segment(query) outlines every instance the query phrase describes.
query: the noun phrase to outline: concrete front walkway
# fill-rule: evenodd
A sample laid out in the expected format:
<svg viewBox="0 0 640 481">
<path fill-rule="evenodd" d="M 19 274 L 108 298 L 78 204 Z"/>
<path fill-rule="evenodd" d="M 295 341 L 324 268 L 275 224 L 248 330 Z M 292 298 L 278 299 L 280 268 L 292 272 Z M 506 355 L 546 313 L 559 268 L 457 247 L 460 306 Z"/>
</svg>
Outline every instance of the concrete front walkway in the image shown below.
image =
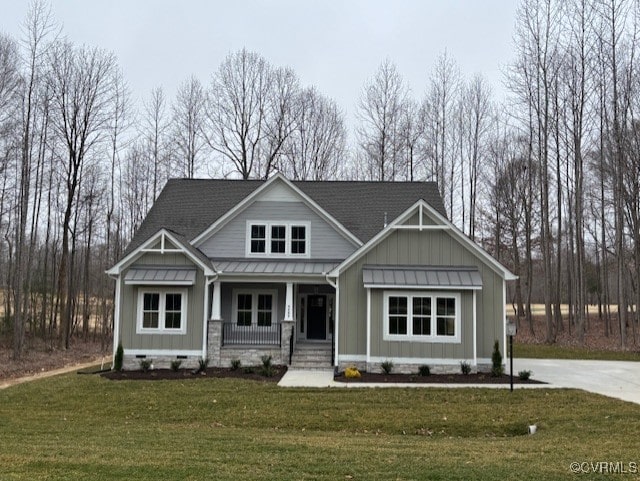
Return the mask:
<svg viewBox="0 0 640 481">
<path fill-rule="evenodd" d="M 553 388 L 575 388 L 640 404 L 640 363 L 634 362 L 612 361 L 522 359 L 521 359 L 514 359 L 514 375 L 523 370 L 531 370 L 533 379 L 542 381 L 548 384 L 515 384 L 514 388 L 520 389 Z M 510 384 L 451 384 L 407 383 L 401 384 L 381 383 L 346 383 L 333 381 L 333 370 L 301 370 L 291 369 L 283 376 L 278 385 L 284 387 L 311 387 L 315 388 L 330 387 L 364 388 L 368 387 L 459 388 L 471 387 L 476 388 L 485 388 L 508 389 Z M 505 371 L 509 372 L 508 359 Z"/>
</svg>

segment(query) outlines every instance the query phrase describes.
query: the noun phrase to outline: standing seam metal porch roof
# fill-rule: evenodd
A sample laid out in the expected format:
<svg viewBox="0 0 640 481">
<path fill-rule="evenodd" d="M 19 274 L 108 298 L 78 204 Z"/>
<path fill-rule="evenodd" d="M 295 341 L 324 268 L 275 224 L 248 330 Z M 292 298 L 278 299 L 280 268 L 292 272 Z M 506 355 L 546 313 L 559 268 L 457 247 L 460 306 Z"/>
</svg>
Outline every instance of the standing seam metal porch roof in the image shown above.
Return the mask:
<svg viewBox="0 0 640 481">
<path fill-rule="evenodd" d="M 469 290 L 477 290 L 482 289 L 482 280 L 478 267 L 456 266 L 394 266 L 364 265 L 363 270 L 363 278 L 364 286 L 373 288 L 392 287 L 447 289 L 447 288 Z"/>
<path fill-rule="evenodd" d="M 196 278 L 196 269 L 192 268 L 181 268 L 162 266 L 145 266 L 143 267 L 133 267 L 129 269 L 125 275 L 124 280 L 125 284 L 146 284 L 150 285 L 157 284 L 168 284 L 166 283 L 185 285 L 191 285 L 195 284 Z"/>
<path fill-rule="evenodd" d="M 230 259 L 218 260 L 213 259 L 212 262 L 216 271 L 222 274 L 251 274 L 274 275 L 285 274 L 308 275 L 325 275 L 337 266 L 342 261 L 336 260 L 304 261 L 278 260 L 248 260 L 242 259 L 228 260 Z"/>
</svg>

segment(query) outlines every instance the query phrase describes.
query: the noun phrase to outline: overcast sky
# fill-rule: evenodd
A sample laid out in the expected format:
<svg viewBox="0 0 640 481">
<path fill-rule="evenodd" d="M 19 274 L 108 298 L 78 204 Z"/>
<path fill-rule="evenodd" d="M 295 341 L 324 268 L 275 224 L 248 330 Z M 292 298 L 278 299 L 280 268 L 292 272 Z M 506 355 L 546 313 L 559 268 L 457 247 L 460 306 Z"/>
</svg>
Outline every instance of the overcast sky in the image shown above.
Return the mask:
<svg viewBox="0 0 640 481">
<path fill-rule="evenodd" d="M 364 82 L 372 76 L 382 61 L 388 57 L 395 63 L 417 99 L 421 98 L 426 88 L 430 71 L 439 55 L 446 49 L 467 78 L 476 73 L 484 74 L 499 99 L 503 96 L 502 73 L 512 58 L 512 38 L 517 2 L 513 0 L 445 0 L 377 1 L 283 0 L 265 1 L 227 0 L 223 1 L 203 0 L 53 0 L 52 5 L 54 18 L 62 24 L 63 32 L 72 42 L 100 47 L 115 53 L 135 99 L 147 96 L 154 86 L 163 86 L 169 98 L 173 98 L 177 85 L 193 74 L 207 85 L 212 74 L 227 54 L 245 47 L 262 55 L 272 66 L 292 66 L 304 85 L 314 85 L 323 93 L 336 100 L 348 116 L 352 116 Z M 0 31 L 17 38 L 28 9 L 28 0 L 0 0 Z"/>
</svg>

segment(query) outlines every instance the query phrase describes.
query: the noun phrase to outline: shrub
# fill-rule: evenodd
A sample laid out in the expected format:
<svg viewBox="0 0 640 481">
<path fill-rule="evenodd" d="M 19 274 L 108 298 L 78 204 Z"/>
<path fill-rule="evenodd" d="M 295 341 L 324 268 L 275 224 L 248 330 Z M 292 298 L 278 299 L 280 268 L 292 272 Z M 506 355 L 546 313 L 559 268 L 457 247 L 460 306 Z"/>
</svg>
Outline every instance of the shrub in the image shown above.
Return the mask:
<svg viewBox="0 0 640 481">
<path fill-rule="evenodd" d="M 139 363 L 140 367 L 140 369 L 144 372 L 148 372 L 152 367 L 152 360 L 148 359 L 141 359 Z"/>
<path fill-rule="evenodd" d="M 467 375 L 471 373 L 471 366 L 468 362 L 464 361 L 463 360 L 460 364 L 460 366 L 462 374 Z"/>
<path fill-rule="evenodd" d="M 353 366 L 352 366 L 345 368 L 345 377 L 349 379 L 357 378 L 361 378 L 361 374 L 357 368 Z"/>
<path fill-rule="evenodd" d="M 117 371 L 122 371 L 123 365 L 124 350 L 121 342 L 119 342 L 115 355 L 114 360 L 114 370 Z"/>
<path fill-rule="evenodd" d="M 518 376 L 520 380 L 529 380 L 532 373 L 532 371 L 528 370 L 523 370 L 518 372 Z"/>
<path fill-rule="evenodd" d="M 262 365 L 260 369 L 260 374 L 265 377 L 270 377 L 274 376 L 275 372 L 275 370 L 272 364 L 272 356 L 269 356 L 265 355 L 261 357 Z"/>
<path fill-rule="evenodd" d="M 171 370 L 175 372 L 176 372 L 179 370 L 182 363 L 182 360 L 178 359 L 171 361 Z"/>
<path fill-rule="evenodd" d="M 492 355 L 492 365 L 491 374 L 493 377 L 497 377 L 502 376 L 504 372 L 504 368 L 502 362 L 502 356 L 500 352 L 498 339 L 494 342 L 494 347 Z"/>
<path fill-rule="evenodd" d="M 422 365 L 420 366 L 419 367 L 419 372 L 420 376 L 428 376 L 431 374 L 430 369 L 431 368 L 427 365 Z"/>
<path fill-rule="evenodd" d="M 207 358 L 200 358 L 199 361 L 198 373 L 200 373 L 206 371 L 207 368 L 209 363 L 209 359 Z"/>
<path fill-rule="evenodd" d="M 240 359 L 232 359 L 230 365 L 232 370 L 234 370 L 234 371 L 240 368 L 241 364 L 241 363 Z"/>
<path fill-rule="evenodd" d="M 385 360 L 385 361 L 381 363 L 381 369 L 384 374 L 390 374 L 392 371 L 394 366 L 393 362 L 389 360 Z"/>
</svg>

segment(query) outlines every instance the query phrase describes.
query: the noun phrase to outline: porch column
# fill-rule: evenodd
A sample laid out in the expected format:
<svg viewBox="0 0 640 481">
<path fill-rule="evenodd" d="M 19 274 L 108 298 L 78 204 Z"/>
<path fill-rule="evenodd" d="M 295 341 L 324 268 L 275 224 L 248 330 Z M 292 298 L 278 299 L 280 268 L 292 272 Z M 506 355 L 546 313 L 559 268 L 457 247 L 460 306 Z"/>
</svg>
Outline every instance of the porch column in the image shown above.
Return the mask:
<svg viewBox="0 0 640 481">
<path fill-rule="evenodd" d="M 212 308 L 211 320 L 221 320 L 221 283 L 219 280 L 213 282 Z"/>
<path fill-rule="evenodd" d="M 285 308 L 285 312 L 284 321 L 294 321 L 294 311 L 293 296 L 294 298 L 293 291 L 293 283 L 289 282 L 286 285 Z"/>
</svg>

